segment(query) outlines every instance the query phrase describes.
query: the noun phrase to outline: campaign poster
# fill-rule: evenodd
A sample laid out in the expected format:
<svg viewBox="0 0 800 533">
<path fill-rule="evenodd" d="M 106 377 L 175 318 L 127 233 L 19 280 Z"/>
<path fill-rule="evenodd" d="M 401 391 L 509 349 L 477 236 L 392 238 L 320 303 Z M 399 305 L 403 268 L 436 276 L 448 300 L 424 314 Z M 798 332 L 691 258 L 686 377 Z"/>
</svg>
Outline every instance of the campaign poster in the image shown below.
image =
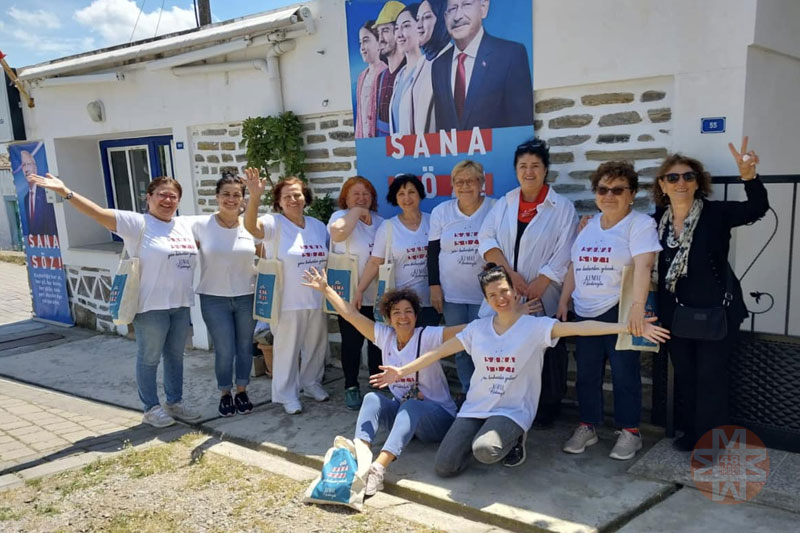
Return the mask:
<svg viewBox="0 0 800 533">
<path fill-rule="evenodd" d="M 64 270 L 53 204 L 48 202 L 46 190 L 33 184 L 30 180 L 32 175 L 44 175 L 48 170 L 45 148 L 41 141 L 10 144 L 8 149 L 18 201 L 31 290 L 34 315 L 38 318 L 68 325 L 73 325 L 67 292 L 66 278 Z"/>
<path fill-rule="evenodd" d="M 436 205 L 452 196 L 450 170 L 459 160 L 470 159 L 480 162 L 486 171 L 486 194 L 497 197 L 518 186 L 514 171 L 513 156 L 516 147 L 533 136 L 532 2 L 528 0 L 428 0 L 421 2 L 402 2 L 395 0 L 351 0 L 346 3 L 348 47 L 358 173 L 371 181 L 376 188 L 382 217 L 392 216 L 398 212 L 384 201 L 391 180 L 400 173 L 412 173 L 420 177 L 427 191 L 421 210 L 429 212 Z"/>
</svg>

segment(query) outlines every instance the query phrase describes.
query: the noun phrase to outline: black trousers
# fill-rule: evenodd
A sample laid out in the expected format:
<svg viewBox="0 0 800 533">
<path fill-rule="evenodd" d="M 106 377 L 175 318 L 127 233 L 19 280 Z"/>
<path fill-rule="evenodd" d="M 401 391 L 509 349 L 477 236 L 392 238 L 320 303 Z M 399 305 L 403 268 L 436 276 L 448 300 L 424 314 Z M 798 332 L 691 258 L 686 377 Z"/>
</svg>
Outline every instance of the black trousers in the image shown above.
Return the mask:
<svg viewBox="0 0 800 533">
<path fill-rule="evenodd" d="M 337 317 L 341 336 L 341 356 L 342 366 L 345 378 L 345 388 L 359 386 L 358 377 L 361 360 L 361 351 L 365 338 L 356 328 L 340 316 Z M 382 364 L 382 358 L 380 349 L 368 340 L 368 364 L 370 375 L 379 373 L 378 366 Z M 373 306 L 362 306 L 359 313 L 374 321 Z"/>
<path fill-rule="evenodd" d="M 676 382 L 676 427 L 684 431 L 691 439 L 696 440 L 715 427 L 727 424 L 729 420 L 729 377 L 728 362 L 738 337 L 738 325 L 728 324 L 728 337 L 718 341 L 698 341 L 674 336 L 666 345 L 674 367 Z"/>
<path fill-rule="evenodd" d="M 543 360 L 541 392 L 535 422 L 539 424 L 550 425 L 560 412 L 561 402 L 566 392 L 566 385 L 568 374 L 568 354 L 564 338 L 558 340 L 555 347 L 546 349 Z"/>
</svg>

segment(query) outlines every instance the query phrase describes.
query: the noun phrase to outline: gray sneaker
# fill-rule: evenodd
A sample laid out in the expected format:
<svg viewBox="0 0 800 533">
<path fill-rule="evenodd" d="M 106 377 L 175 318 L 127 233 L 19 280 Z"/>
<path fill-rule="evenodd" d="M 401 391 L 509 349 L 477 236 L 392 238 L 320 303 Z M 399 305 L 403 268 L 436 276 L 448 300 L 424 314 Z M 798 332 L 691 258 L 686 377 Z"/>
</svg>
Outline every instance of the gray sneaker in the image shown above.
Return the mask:
<svg viewBox="0 0 800 533">
<path fill-rule="evenodd" d="M 385 467 L 378 463 L 372 463 L 370 466 L 366 482 L 365 493 L 366 496 L 372 496 L 379 491 L 383 490 L 384 486 L 383 482 L 385 471 Z"/>
<path fill-rule="evenodd" d="M 628 460 L 634 457 L 637 451 L 642 448 L 642 440 L 641 435 L 638 435 L 625 430 L 615 432 L 618 436 L 616 443 L 609 455 L 611 458 L 619 460 Z"/>
<path fill-rule="evenodd" d="M 168 414 L 164 410 L 160 405 L 156 405 L 144 413 L 142 421 L 144 423 L 158 428 L 169 427 L 177 422 Z"/>
<path fill-rule="evenodd" d="M 564 443 L 563 451 L 568 453 L 577 454 L 583 453 L 586 447 L 599 443 L 598 437 L 593 427 L 582 424 L 576 428 L 571 437 Z"/>
<path fill-rule="evenodd" d="M 200 419 L 201 415 L 197 412 L 185 406 L 183 402 L 172 404 L 164 403 L 164 411 L 172 417 L 174 418 L 178 418 L 189 421 Z"/>
</svg>

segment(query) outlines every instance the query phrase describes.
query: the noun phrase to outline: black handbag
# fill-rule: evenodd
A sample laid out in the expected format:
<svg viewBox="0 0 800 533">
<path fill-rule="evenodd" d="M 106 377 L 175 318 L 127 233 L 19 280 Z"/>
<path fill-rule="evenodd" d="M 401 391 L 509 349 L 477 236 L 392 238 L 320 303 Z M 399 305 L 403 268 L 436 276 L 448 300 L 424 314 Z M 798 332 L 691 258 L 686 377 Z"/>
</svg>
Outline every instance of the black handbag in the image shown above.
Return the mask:
<svg viewBox="0 0 800 533">
<path fill-rule="evenodd" d="M 716 341 L 724 339 L 728 333 L 727 311 L 733 299 L 732 282 L 732 273 L 730 267 L 726 264 L 726 283 L 722 302 L 720 306 L 704 308 L 692 307 L 681 304 L 676 296 L 676 306 L 674 311 L 671 329 L 671 334 L 677 337 L 695 340 Z"/>
</svg>

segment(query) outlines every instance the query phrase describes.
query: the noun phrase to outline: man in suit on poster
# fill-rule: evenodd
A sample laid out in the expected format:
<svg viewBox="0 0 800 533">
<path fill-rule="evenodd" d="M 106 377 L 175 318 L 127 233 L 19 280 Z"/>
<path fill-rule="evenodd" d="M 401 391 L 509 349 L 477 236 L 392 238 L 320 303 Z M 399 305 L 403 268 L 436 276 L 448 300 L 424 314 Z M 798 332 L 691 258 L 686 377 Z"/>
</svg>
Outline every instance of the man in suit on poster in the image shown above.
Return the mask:
<svg viewBox="0 0 800 533">
<path fill-rule="evenodd" d="M 533 123 L 533 92 L 529 61 L 526 49 L 522 44 L 498 38 L 488 34 L 483 27 L 483 20 L 488 15 L 490 0 L 448 0 L 444 17 L 447 29 L 455 45 L 438 58 L 432 64 L 432 81 L 436 124 L 438 129 L 470 130 L 476 126 L 482 128 L 494 128 L 529 125 Z"/>
<path fill-rule="evenodd" d="M 38 187 L 32 183 L 30 176 L 38 173 L 37 165 L 33 156 L 29 151 L 20 150 L 21 169 L 29 187 L 24 199 L 25 212 L 23 233 L 30 235 L 54 235 L 57 231 L 53 205 L 48 203 L 45 189 Z"/>
</svg>

